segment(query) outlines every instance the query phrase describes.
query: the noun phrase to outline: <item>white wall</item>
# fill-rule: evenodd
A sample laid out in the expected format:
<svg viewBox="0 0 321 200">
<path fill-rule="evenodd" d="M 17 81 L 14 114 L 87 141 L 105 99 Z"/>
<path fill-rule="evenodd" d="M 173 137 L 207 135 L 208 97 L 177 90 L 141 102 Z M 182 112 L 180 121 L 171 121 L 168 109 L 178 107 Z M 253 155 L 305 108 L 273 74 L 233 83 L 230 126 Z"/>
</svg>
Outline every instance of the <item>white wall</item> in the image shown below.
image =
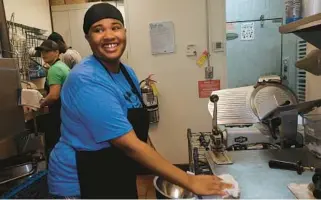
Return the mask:
<svg viewBox="0 0 321 200">
<path fill-rule="evenodd" d="M 211 118 L 207 110 L 207 99 L 198 99 L 198 80 L 204 80 L 204 69 L 200 69 L 196 64 L 196 59 L 185 56 L 185 49 L 188 44 L 195 44 L 199 54 L 207 48 L 206 35 L 206 16 L 205 12 L 206 8 L 205 0 L 125 0 L 125 9 L 127 21 L 129 45 L 128 50 L 128 62 L 135 70 L 140 79 L 147 77 L 151 73 L 156 74 L 155 78 L 159 81 L 158 86 L 160 93 L 160 121 L 157 126 L 151 127 L 150 132 L 151 139 L 158 152 L 175 164 L 188 162 L 188 154 L 186 132 L 188 127 L 195 131 L 211 131 Z M 154 22 L 165 21 L 168 20 L 173 21 L 175 25 L 176 52 L 172 54 L 153 56 L 151 54 L 149 31 L 149 23 Z M 210 22 L 212 31 L 211 36 L 211 41 L 225 41 L 225 0 L 210 0 L 211 20 Z M 226 62 L 225 53 L 219 53 L 212 56 L 215 78 L 221 78 L 224 88 L 226 73 Z"/>
<path fill-rule="evenodd" d="M 11 14 L 14 13 L 15 15 L 15 22 L 18 23 L 45 30 L 47 30 L 50 35 L 51 29 L 51 22 L 50 13 L 49 0 L 3 0 L 5 9 L 6 15 L 7 20 L 10 20 Z"/>
</svg>

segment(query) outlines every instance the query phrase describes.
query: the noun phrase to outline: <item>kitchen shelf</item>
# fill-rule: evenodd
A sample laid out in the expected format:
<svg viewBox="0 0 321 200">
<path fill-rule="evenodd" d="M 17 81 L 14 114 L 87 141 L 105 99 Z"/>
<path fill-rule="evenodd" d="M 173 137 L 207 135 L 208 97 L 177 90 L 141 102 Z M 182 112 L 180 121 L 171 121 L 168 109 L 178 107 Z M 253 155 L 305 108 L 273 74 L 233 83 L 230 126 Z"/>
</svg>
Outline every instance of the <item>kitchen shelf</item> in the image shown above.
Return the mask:
<svg viewBox="0 0 321 200">
<path fill-rule="evenodd" d="M 284 25 L 279 28 L 279 32 L 283 34 L 292 33 L 296 35 L 318 48 L 321 49 L 321 13 L 315 15 L 313 15 L 291 23 Z"/>
</svg>

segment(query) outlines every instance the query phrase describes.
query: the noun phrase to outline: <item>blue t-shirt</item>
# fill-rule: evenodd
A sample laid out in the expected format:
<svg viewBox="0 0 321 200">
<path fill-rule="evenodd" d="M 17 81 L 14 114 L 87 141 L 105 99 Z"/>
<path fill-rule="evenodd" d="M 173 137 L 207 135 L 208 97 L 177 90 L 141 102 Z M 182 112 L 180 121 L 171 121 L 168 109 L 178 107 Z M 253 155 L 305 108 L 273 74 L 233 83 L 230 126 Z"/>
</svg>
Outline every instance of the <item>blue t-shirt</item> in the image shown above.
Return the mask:
<svg viewBox="0 0 321 200">
<path fill-rule="evenodd" d="M 73 68 L 64 84 L 61 94 L 61 103 L 62 101 L 61 116 L 62 121 L 61 128 L 61 138 L 51 153 L 49 163 L 48 182 L 50 194 L 64 196 L 80 196 L 80 191 L 77 173 L 75 154 L 75 150 L 85 150 L 90 151 L 99 150 L 103 148 L 108 148 L 110 145 L 108 141 L 121 136 L 127 133 L 133 129 L 127 118 L 127 108 L 140 108 L 141 104 L 138 97 L 132 92 L 131 87 L 122 72 L 109 74 L 101 64 L 92 56 L 86 58 L 80 63 Z M 139 92 L 139 82 L 133 70 L 129 67 L 125 66 Z"/>
</svg>

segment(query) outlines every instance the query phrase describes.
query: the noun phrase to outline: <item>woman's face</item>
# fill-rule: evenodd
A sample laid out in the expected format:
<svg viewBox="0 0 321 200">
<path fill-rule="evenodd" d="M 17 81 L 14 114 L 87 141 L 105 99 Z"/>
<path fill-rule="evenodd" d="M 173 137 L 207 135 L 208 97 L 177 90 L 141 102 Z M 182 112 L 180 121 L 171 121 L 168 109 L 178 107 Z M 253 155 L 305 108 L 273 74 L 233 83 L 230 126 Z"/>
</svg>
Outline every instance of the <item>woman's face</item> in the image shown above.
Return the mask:
<svg viewBox="0 0 321 200">
<path fill-rule="evenodd" d="M 86 37 L 93 52 L 97 56 L 101 59 L 106 62 L 112 62 L 119 61 L 126 47 L 126 30 L 121 22 L 115 19 L 111 19 L 103 19 L 93 24 L 90 29 Z"/>
<path fill-rule="evenodd" d="M 47 51 L 43 50 L 42 52 L 41 50 L 41 56 L 44 62 L 50 64 L 50 65 L 54 63 L 59 57 L 59 53 L 58 49 L 57 51 Z"/>
</svg>

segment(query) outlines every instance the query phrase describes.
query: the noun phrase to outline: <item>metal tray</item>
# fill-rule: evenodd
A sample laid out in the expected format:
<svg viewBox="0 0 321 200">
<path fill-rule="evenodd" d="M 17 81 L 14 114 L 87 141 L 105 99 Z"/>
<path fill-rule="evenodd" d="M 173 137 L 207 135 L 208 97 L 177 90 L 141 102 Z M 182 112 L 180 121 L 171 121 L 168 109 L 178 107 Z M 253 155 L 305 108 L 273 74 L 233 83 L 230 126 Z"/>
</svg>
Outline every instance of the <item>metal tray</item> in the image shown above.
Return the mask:
<svg viewBox="0 0 321 200">
<path fill-rule="evenodd" d="M 0 171 L 0 185 L 3 184 L 28 176 L 32 175 L 37 169 L 37 164 L 36 164 L 32 162 L 27 162 L 29 163 L 26 163 L 10 167 L 4 169 Z"/>
</svg>

